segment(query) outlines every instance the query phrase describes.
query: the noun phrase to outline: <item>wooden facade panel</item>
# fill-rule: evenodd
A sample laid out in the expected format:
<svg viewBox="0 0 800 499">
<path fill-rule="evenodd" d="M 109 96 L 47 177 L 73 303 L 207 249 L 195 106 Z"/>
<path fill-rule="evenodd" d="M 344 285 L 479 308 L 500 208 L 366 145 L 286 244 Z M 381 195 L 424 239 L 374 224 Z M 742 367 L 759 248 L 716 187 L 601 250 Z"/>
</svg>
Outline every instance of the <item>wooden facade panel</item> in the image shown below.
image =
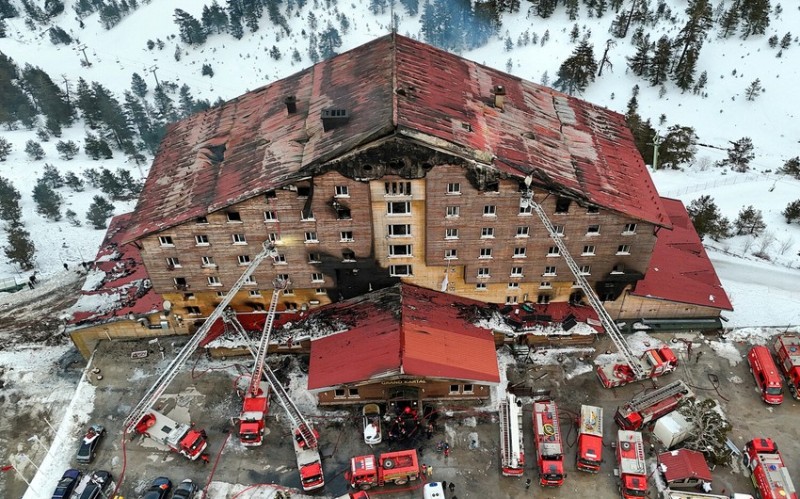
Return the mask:
<svg viewBox="0 0 800 499">
<path fill-rule="evenodd" d="M 316 393 L 320 405 L 355 405 L 370 402 L 386 402 L 396 397 L 401 390 L 405 400 L 411 399 L 421 401 L 482 400 L 490 398 L 492 385 L 466 382 L 462 380 L 442 380 L 419 378 L 411 379 L 403 378 L 378 381 L 370 381 L 344 386 L 322 391 Z"/>
</svg>

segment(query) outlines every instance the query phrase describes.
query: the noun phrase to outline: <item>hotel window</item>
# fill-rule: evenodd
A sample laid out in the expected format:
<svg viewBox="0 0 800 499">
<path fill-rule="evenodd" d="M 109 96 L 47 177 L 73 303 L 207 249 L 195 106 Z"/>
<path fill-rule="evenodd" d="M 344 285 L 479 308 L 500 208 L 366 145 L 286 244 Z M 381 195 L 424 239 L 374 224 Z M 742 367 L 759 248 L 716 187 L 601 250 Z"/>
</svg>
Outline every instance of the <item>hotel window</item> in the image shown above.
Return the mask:
<svg viewBox="0 0 800 499">
<path fill-rule="evenodd" d="M 444 258 L 447 260 L 453 260 L 458 258 L 457 255 L 457 249 L 445 249 L 445 254 Z"/>
<path fill-rule="evenodd" d="M 352 251 L 344 251 L 342 252 L 343 262 L 354 262 L 356 261 L 356 257 L 354 252 Z"/>
<path fill-rule="evenodd" d="M 514 237 L 529 237 L 529 227 L 527 226 L 518 226 L 516 230 L 516 236 Z"/>
<path fill-rule="evenodd" d="M 251 275 L 246 278 L 244 282 L 244 285 L 257 285 L 257 282 L 255 277 Z"/>
<path fill-rule="evenodd" d="M 387 203 L 387 213 L 390 215 L 402 215 L 410 213 L 410 202 L 406 201 L 402 201 L 400 202 L 391 202 Z"/>
<path fill-rule="evenodd" d="M 312 278 L 311 276 L 312 282 L 324 282 L 324 277 L 323 273 L 312 273 Z"/>
<path fill-rule="evenodd" d="M 454 195 L 461 194 L 460 188 L 460 184 L 458 183 L 448 183 L 447 186 L 447 194 L 450 195 Z"/>
<path fill-rule="evenodd" d="M 494 205 L 485 205 L 483 209 L 483 216 L 488 216 L 492 217 L 496 216 L 496 206 Z"/>
<path fill-rule="evenodd" d="M 315 294 L 320 295 L 326 295 L 327 293 L 327 292 L 326 288 L 316 288 L 315 290 Z"/>
<path fill-rule="evenodd" d="M 265 211 L 264 214 L 264 218 L 265 222 L 276 222 L 278 221 L 277 214 L 275 211 Z"/>
<path fill-rule="evenodd" d="M 411 235 L 411 224 L 393 224 L 388 226 L 388 233 L 389 237 L 405 237 Z"/>
<path fill-rule="evenodd" d="M 599 210 L 600 211 L 598 206 L 588 206 L 587 209 L 587 213 L 590 214 L 599 214 Z"/>
<path fill-rule="evenodd" d="M 526 258 L 526 248 L 524 247 L 515 247 L 514 250 L 513 258 Z"/>
<path fill-rule="evenodd" d="M 406 196 L 411 195 L 411 182 L 385 182 L 385 196 Z"/>
<path fill-rule="evenodd" d="M 216 267 L 214 257 L 210 256 L 202 256 L 201 259 L 201 263 L 202 267 Z"/>
<path fill-rule="evenodd" d="M 519 283 L 517 282 L 511 282 L 509 283 L 508 284 L 508 288 L 511 289 L 519 289 Z"/>
<path fill-rule="evenodd" d="M 173 269 L 177 268 L 181 268 L 180 262 L 178 258 L 174 257 L 167 257 L 166 260 L 168 268 Z"/>
<path fill-rule="evenodd" d="M 195 223 L 198 224 L 207 224 L 209 223 L 207 217 L 203 216 L 200 216 L 195 219 Z"/>
<path fill-rule="evenodd" d="M 335 197 L 349 197 L 349 190 L 348 186 L 344 185 L 338 185 L 336 186 L 335 187 Z"/>
<path fill-rule="evenodd" d="M 540 282 L 539 287 L 541 289 L 552 289 L 552 285 L 550 282 L 544 281 L 542 282 Z"/>
<path fill-rule="evenodd" d="M 241 223 L 242 221 L 241 216 L 239 212 L 226 212 L 228 222 Z"/>
<path fill-rule="evenodd" d="M 273 263 L 276 264 L 287 264 L 285 254 L 281 253 L 278 253 L 274 258 L 273 256 Z"/>
<path fill-rule="evenodd" d="M 556 267 L 554 266 L 546 266 L 543 275 L 546 276 L 556 276 Z"/>
<path fill-rule="evenodd" d="M 270 190 L 265 193 L 265 198 L 268 199 L 275 199 L 277 198 L 277 194 L 275 190 Z"/>
<path fill-rule="evenodd" d="M 359 392 L 358 388 L 349 388 L 348 391 L 348 395 L 351 397 L 359 397 Z"/>
<path fill-rule="evenodd" d="M 517 302 L 517 296 L 506 296 L 506 299 L 505 304 L 509 305 L 518 303 Z"/>
<path fill-rule="evenodd" d="M 249 256 L 250 255 L 239 255 L 238 254 L 237 259 L 239 265 L 245 265 L 249 264 L 251 260 Z"/>
<path fill-rule="evenodd" d="M 311 210 L 301 210 L 300 219 L 302 221 L 313 221 L 315 220 L 313 211 Z"/>
<path fill-rule="evenodd" d="M 451 395 L 460 393 L 460 386 L 457 384 L 451 384 L 450 387 L 449 392 Z"/>
<path fill-rule="evenodd" d="M 637 226 L 637 224 L 635 223 L 628 223 L 630 224 L 626 224 L 622 233 L 626 235 L 628 235 L 635 234 Z"/>
<path fill-rule="evenodd" d="M 345 207 L 339 206 L 336 210 L 337 215 L 337 219 L 342 220 L 348 220 L 352 219 L 351 211 L 350 209 Z"/>
<path fill-rule="evenodd" d="M 491 259 L 492 257 L 492 248 L 481 248 L 480 250 L 479 259 Z"/>
<path fill-rule="evenodd" d="M 486 267 L 480 267 L 482 268 L 478 268 L 477 278 L 489 278 L 490 276 L 490 269 Z"/>
<path fill-rule="evenodd" d="M 249 296 L 252 297 L 261 297 L 261 292 L 258 290 L 250 290 L 249 292 Z"/>
<path fill-rule="evenodd" d="M 294 289 L 292 288 L 286 288 L 285 290 L 284 288 L 283 295 L 286 296 L 294 296 Z"/>
<path fill-rule="evenodd" d="M 595 249 L 596 249 L 594 245 L 585 245 L 582 252 L 582 256 L 591 256 L 595 255 Z"/>
<path fill-rule="evenodd" d="M 412 270 L 412 265 L 391 265 L 389 268 L 390 276 L 395 277 L 400 277 L 409 276 L 413 275 Z"/>
<path fill-rule="evenodd" d="M 298 310 L 298 306 L 297 303 L 291 302 L 286 302 L 285 305 L 287 311 L 291 311 L 293 312 Z"/>
<path fill-rule="evenodd" d="M 311 191 L 311 187 L 307 185 L 303 185 L 305 186 L 297 186 L 297 196 L 306 198 L 310 195 Z"/>
<path fill-rule="evenodd" d="M 233 234 L 232 236 L 232 240 L 233 244 L 238 244 L 240 245 L 247 244 L 246 238 L 244 234 Z"/>
<path fill-rule="evenodd" d="M 412 255 L 412 245 L 389 245 L 389 256 L 400 257 L 406 257 Z"/>
<path fill-rule="evenodd" d="M 486 283 L 476 283 L 476 290 L 481 291 L 486 291 L 487 289 L 487 287 Z"/>
<path fill-rule="evenodd" d="M 623 245 L 619 245 L 617 251 L 616 255 L 629 255 L 630 253 L 630 245 L 624 244 Z"/>
<path fill-rule="evenodd" d="M 273 243 L 279 243 L 281 240 L 280 235 L 277 233 L 271 232 L 273 233 L 268 233 L 267 237 L 268 241 L 269 241 Z"/>
<path fill-rule="evenodd" d="M 183 295 L 184 299 L 185 300 L 191 300 L 196 299 L 194 293 L 186 293 Z"/>
<path fill-rule="evenodd" d="M 340 242 L 350 242 L 354 241 L 353 231 L 341 231 L 340 234 Z"/>
<path fill-rule="evenodd" d="M 587 235 L 599 235 L 600 233 L 600 226 L 595 224 L 591 225 L 589 225 L 587 229 Z"/>
<path fill-rule="evenodd" d="M 511 277 L 523 277 L 523 267 L 516 266 L 511 268 Z"/>
<path fill-rule="evenodd" d="M 624 274 L 625 272 L 625 266 L 622 264 L 615 264 L 612 269 L 611 274 Z"/>
<path fill-rule="evenodd" d="M 481 229 L 481 238 L 494 238 L 494 228 L 490 227 L 485 227 Z"/>
<path fill-rule="evenodd" d="M 321 254 L 319 253 L 313 252 L 308 254 L 308 262 L 311 263 L 321 263 Z"/>
<path fill-rule="evenodd" d="M 552 246 L 548 248 L 547 257 L 555 257 L 559 256 L 560 252 L 558 247 L 556 246 Z"/>
<path fill-rule="evenodd" d="M 171 236 L 159 236 L 159 241 L 161 246 L 165 246 L 170 247 L 175 245 Z"/>
<path fill-rule="evenodd" d="M 458 228 L 447 228 L 446 231 L 445 239 L 458 239 Z"/>
<path fill-rule="evenodd" d="M 265 309 L 264 305 L 256 303 L 252 303 L 254 304 L 250 304 L 250 305 L 254 312 L 255 311 L 264 311 Z"/>
<path fill-rule="evenodd" d="M 346 394 L 346 393 L 345 389 L 335 389 L 334 392 L 334 397 L 337 398 L 344 398 Z"/>
<path fill-rule="evenodd" d="M 557 198 L 555 205 L 555 213 L 568 213 L 571 202 L 568 198 Z"/>
<path fill-rule="evenodd" d="M 452 218 L 459 217 L 460 210 L 460 206 L 447 206 L 446 209 L 446 217 Z"/>
<path fill-rule="evenodd" d="M 304 239 L 305 243 L 318 243 L 317 234 L 316 232 L 305 232 L 304 235 Z"/>
<path fill-rule="evenodd" d="M 564 237 L 565 231 L 564 225 L 554 225 L 554 233 L 555 231 L 556 235 Z"/>
<path fill-rule="evenodd" d="M 548 294 L 538 294 L 537 297 L 537 304 L 547 304 L 550 302 L 551 296 Z"/>
<path fill-rule="evenodd" d="M 210 244 L 209 239 L 207 235 L 196 235 L 195 238 L 197 247 L 198 246 L 207 246 Z"/>
<path fill-rule="evenodd" d="M 217 276 L 208 276 L 207 279 L 208 286 L 216 287 L 217 286 L 222 286 L 222 284 Z"/>
<path fill-rule="evenodd" d="M 591 273 L 591 266 L 589 265 L 584 265 L 580 267 L 580 274 L 583 275 L 590 275 Z"/>
<path fill-rule="evenodd" d="M 518 214 L 521 215 L 531 215 L 532 213 L 532 206 L 529 204 L 525 204 L 524 206 L 520 206 Z"/>
<path fill-rule="evenodd" d="M 186 306 L 185 309 L 187 315 L 201 315 L 201 311 L 199 307 L 197 306 Z"/>
<path fill-rule="evenodd" d="M 174 284 L 176 288 L 182 290 L 186 290 L 189 286 L 187 281 L 185 277 L 175 277 L 173 280 Z"/>
<path fill-rule="evenodd" d="M 471 394 L 474 391 L 473 384 L 464 384 L 463 387 L 463 393 L 467 394 Z"/>
</svg>

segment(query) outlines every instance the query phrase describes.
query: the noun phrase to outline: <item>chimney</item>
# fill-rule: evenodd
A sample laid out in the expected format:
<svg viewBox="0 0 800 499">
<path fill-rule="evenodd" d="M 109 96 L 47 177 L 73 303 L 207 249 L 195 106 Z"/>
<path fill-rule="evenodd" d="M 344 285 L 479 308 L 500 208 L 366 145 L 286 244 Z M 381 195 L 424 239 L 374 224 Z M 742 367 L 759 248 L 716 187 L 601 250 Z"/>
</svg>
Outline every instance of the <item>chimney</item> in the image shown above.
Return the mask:
<svg viewBox="0 0 800 499">
<path fill-rule="evenodd" d="M 350 115 L 346 109 L 327 108 L 322 110 L 321 117 L 324 131 L 328 131 L 342 125 L 348 123 Z"/>
<path fill-rule="evenodd" d="M 506 92 L 504 86 L 498 85 L 494 87 L 494 107 L 499 108 L 497 109 L 504 110 L 504 103 Z"/>
<path fill-rule="evenodd" d="M 288 114 L 293 114 L 297 112 L 296 97 L 293 95 L 292 95 L 285 97 L 284 102 L 286 106 Z"/>
</svg>

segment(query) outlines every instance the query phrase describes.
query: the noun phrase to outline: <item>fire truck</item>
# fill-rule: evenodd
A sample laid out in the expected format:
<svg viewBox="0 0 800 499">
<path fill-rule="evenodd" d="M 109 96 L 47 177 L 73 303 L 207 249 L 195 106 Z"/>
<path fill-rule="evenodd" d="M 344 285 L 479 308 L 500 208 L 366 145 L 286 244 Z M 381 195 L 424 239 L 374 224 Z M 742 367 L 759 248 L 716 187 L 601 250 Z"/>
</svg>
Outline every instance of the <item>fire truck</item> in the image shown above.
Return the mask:
<svg viewBox="0 0 800 499">
<path fill-rule="evenodd" d="M 760 438 L 752 440 L 745 445 L 743 455 L 743 463 L 749 472 L 758 496 L 762 499 L 799 499 L 787 468 L 775 443 L 770 438 Z"/>
<path fill-rule="evenodd" d="M 648 490 L 646 465 L 643 438 L 640 432 L 624 430 L 619 430 L 618 435 L 616 452 L 620 481 L 620 494 L 623 499 L 633 499 L 647 496 Z"/>
<path fill-rule="evenodd" d="M 223 299 L 215 308 L 202 325 L 182 348 L 127 417 L 123 424 L 124 434 L 132 431 L 154 439 L 191 460 L 196 460 L 208 446 L 203 431 L 191 428 L 180 438 L 175 437 L 181 425 L 165 415 L 152 409 L 177 375 L 182 367 L 206 337 L 215 321 L 222 317 L 227 307 L 261 262 L 270 255 L 274 257 L 277 253 L 271 245 L 264 244 L 262 250 L 256 255 L 240 277 L 232 286 Z M 171 435 L 159 439 L 155 435 Z M 157 428 L 160 424 L 161 431 Z"/>
<path fill-rule="evenodd" d="M 559 424 L 558 410 L 555 402 L 550 400 L 534 401 L 533 408 L 533 414 L 534 442 L 537 454 L 537 463 L 541 486 L 550 486 L 557 487 L 563 485 L 565 475 L 563 465 L 563 447 Z"/>
<path fill-rule="evenodd" d="M 753 495 L 746 494 L 734 493 L 730 495 L 725 495 L 705 493 L 700 493 L 692 491 L 675 491 L 668 489 L 663 492 L 663 499 L 753 499 Z"/>
<path fill-rule="evenodd" d="M 790 394 L 796 399 L 800 399 L 800 336 L 796 335 L 784 334 L 777 337 L 774 346 L 777 356 L 779 366 L 785 376 Z"/>
<path fill-rule="evenodd" d="M 388 483 L 393 483 L 397 485 L 402 485 L 418 479 L 420 474 L 419 464 L 416 449 L 380 454 L 377 458 L 373 455 L 356 456 L 351 459 L 351 467 L 346 477 L 351 487 L 366 490 L 376 486 L 380 487 Z"/>
<path fill-rule="evenodd" d="M 694 398 L 694 394 L 684 382 L 679 380 L 651 392 L 636 396 L 629 402 L 617 409 L 615 420 L 621 429 L 628 430 L 639 430 L 644 426 L 671 412 L 688 400 Z"/>
<path fill-rule="evenodd" d="M 576 466 L 578 470 L 594 473 L 599 473 L 602 460 L 603 436 L 603 408 L 586 405 L 582 405 L 578 427 L 577 453 Z"/>
<path fill-rule="evenodd" d="M 503 476 L 523 476 L 525 464 L 524 453 L 523 424 L 523 418 L 521 404 L 513 394 L 508 394 L 508 398 L 500 401 L 499 414 L 501 437 L 500 443 L 501 461 L 501 468 Z"/>
<path fill-rule="evenodd" d="M 558 233 L 539 203 L 535 201 L 531 186 L 533 179 L 530 175 L 524 178 L 525 187 L 520 200 L 520 208 L 530 208 L 536 212 L 549 234 L 590 305 L 597 314 L 605 332 L 615 345 L 624 361 L 608 366 L 598 366 L 597 374 L 604 387 L 611 388 L 634 382 L 655 378 L 674 371 L 677 366 L 677 358 L 669 347 L 647 350 L 640 359 L 636 356 L 617 325 L 606 310 L 595 291 L 589 284 L 579 266 L 570 255 L 562 234 Z"/>
</svg>

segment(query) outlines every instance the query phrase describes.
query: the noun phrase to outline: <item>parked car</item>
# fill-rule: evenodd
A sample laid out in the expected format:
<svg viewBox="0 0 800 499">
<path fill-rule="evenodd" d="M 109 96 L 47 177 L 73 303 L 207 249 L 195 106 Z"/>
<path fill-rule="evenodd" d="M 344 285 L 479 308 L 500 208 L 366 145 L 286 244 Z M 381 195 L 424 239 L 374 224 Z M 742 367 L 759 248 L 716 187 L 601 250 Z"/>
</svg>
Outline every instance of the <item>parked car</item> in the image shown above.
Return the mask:
<svg viewBox="0 0 800 499">
<path fill-rule="evenodd" d="M 172 488 L 172 483 L 168 477 L 159 477 L 154 479 L 152 483 L 145 492 L 141 499 L 167 499 Z"/>
<path fill-rule="evenodd" d="M 103 493 L 110 484 L 112 480 L 112 476 L 110 472 L 104 470 L 100 470 L 93 473 L 90 477 L 89 483 L 86 486 L 79 499 L 96 499 L 104 497 Z"/>
<path fill-rule="evenodd" d="M 82 476 L 82 472 L 75 469 L 67 469 L 59 481 L 57 486 L 52 496 L 52 499 L 69 499 Z"/>
<path fill-rule="evenodd" d="M 379 444 L 382 440 L 381 421 L 381 417 L 380 407 L 376 404 L 367 404 L 362 408 L 363 430 L 364 442 L 369 445 Z"/>
<path fill-rule="evenodd" d="M 173 494 L 172 499 L 193 499 L 197 490 L 197 486 L 189 479 L 185 479 L 179 484 L 175 488 Z"/>
<path fill-rule="evenodd" d="M 95 458 L 98 445 L 104 436 L 106 432 L 105 428 L 101 425 L 97 424 L 92 424 L 82 438 L 81 443 L 76 456 L 76 460 L 78 463 L 87 464 L 91 463 Z"/>
</svg>

